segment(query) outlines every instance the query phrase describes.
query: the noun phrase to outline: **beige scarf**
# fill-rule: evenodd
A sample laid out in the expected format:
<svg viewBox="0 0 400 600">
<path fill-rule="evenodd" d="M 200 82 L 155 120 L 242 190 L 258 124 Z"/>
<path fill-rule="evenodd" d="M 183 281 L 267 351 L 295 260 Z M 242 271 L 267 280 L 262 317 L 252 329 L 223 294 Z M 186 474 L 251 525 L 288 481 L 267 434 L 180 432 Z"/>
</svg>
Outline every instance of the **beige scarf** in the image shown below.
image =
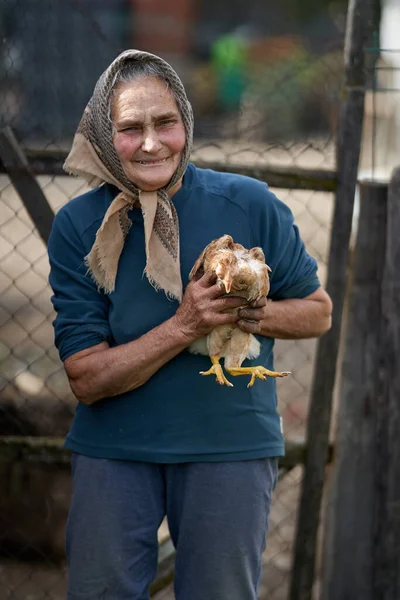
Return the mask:
<svg viewBox="0 0 400 600">
<path fill-rule="evenodd" d="M 72 147 L 63 168 L 69 173 L 84 178 L 92 188 L 107 182 L 116 186 L 120 191 L 109 207 L 97 232 L 93 247 L 85 259 L 90 273 L 101 289 L 108 293 L 114 292 L 119 260 L 131 223 L 127 212 L 135 205 L 140 205 L 143 214 L 146 251 L 146 262 L 145 273 L 149 281 L 155 288 L 164 290 L 167 295 L 181 302 L 182 296 L 182 284 L 180 270 L 179 239 L 179 226 L 176 210 L 168 194 L 168 190 L 174 187 L 181 179 L 186 169 L 192 148 L 193 132 L 193 114 L 181 80 L 169 64 L 155 55 L 135 50 L 127 50 L 118 56 L 98 80 L 92 97 L 85 110 L 74 138 Z M 127 63 L 148 61 L 161 66 L 166 80 L 174 93 L 186 132 L 186 142 L 179 166 L 167 186 L 154 192 L 145 192 L 139 189 L 126 177 L 114 147 L 110 109 L 115 76 Z"/>
</svg>

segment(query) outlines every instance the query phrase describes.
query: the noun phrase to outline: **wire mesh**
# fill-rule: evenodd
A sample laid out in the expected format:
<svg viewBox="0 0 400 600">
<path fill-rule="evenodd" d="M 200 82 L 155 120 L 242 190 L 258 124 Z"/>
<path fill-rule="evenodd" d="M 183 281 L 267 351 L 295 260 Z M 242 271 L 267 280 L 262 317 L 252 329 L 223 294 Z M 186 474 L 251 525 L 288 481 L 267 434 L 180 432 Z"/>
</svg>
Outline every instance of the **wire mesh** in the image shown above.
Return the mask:
<svg viewBox="0 0 400 600">
<path fill-rule="evenodd" d="M 0 343 L 2 356 L 1 365 L 2 384 L 1 399 L 3 417 L 2 434 L 62 436 L 66 433 L 75 405 L 63 368 L 53 344 L 51 293 L 47 282 L 48 264 L 46 249 L 36 232 L 21 202 L 6 176 L 1 176 L 0 213 L 6 217 L 0 227 L 0 270 L 2 274 Z M 272 513 L 262 592 L 271 598 L 280 598 L 289 570 L 301 469 L 296 469 L 278 484 Z M 278 385 L 279 400 L 286 438 L 294 440 L 303 438 L 315 346 L 315 340 L 301 340 L 293 342 L 276 342 L 276 367 L 290 369 L 294 375 Z M 319 260 L 320 276 L 324 282 L 333 199 L 332 195 L 319 192 L 274 190 L 292 209 L 309 252 Z M 65 478 L 64 473 L 48 473 L 40 490 L 28 489 L 31 519 L 34 499 L 37 492 L 45 504 L 52 503 L 49 536 L 55 524 L 61 529 L 67 508 L 68 484 L 63 495 L 60 491 L 60 478 Z M 40 176 L 39 181 L 51 205 L 55 211 L 71 198 L 86 190 L 81 181 L 69 178 Z M 62 556 L 63 541 L 61 535 L 56 539 L 49 540 L 51 556 Z M 33 551 L 45 547 L 43 526 L 37 526 L 38 538 L 33 534 Z M 14 536 L 13 528 L 18 515 L 12 515 L 5 526 L 2 542 Z M 3 519 L 7 514 L 5 508 L 14 497 L 5 497 L 3 508 Z M 25 529 L 23 546 L 29 546 L 29 535 Z M 5 598 L 24 598 L 16 593 Z M 29 549 L 21 547 L 15 557 Z M 18 528 L 24 530 L 24 525 L 18 518 Z M 32 573 L 39 572 L 36 566 Z M 53 488 L 56 480 L 57 491 Z"/>
<path fill-rule="evenodd" d="M 398 164 L 398 155 L 400 147 L 400 137 L 399 133 L 400 123 L 400 49 L 390 49 L 373 46 L 366 49 L 368 76 L 369 83 L 366 95 L 365 112 L 365 128 L 363 150 L 361 158 L 361 176 L 372 180 L 389 181 L 392 171 Z"/>
<path fill-rule="evenodd" d="M 339 104 L 343 11 L 318 13 L 322 24 L 316 35 L 283 15 L 278 8 L 268 12 L 256 1 L 250 28 L 239 28 L 243 14 L 251 16 L 245 2 L 236 2 L 220 18 L 203 3 L 197 17 L 188 8 L 186 29 L 195 34 L 189 51 L 187 39 L 167 39 L 162 49 L 160 38 L 141 39 L 139 25 L 145 22 L 155 29 L 166 16 L 161 4 L 152 14 L 140 12 L 141 2 L 72 1 L 57 4 L 48 0 L 1 0 L 0 5 L 0 27 L 2 31 L 0 66 L 0 116 L 2 124 L 12 126 L 24 148 L 39 151 L 50 147 L 68 149 L 76 124 L 99 74 L 123 47 L 134 46 L 162 54 L 176 66 L 186 85 L 197 116 L 193 160 L 206 160 L 223 164 L 274 165 L 281 167 L 334 168 L 334 133 Z M 51 292 L 47 280 L 49 267 L 46 248 L 7 175 L 2 174 L 0 184 L 0 435 L 65 436 L 74 412 L 75 402 L 53 343 Z M 0 600 L 60 600 L 65 597 L 64 530 L 70 495 L 70 479 L 67 467 L 54 464 L 9 463 L 0 460 Z M 271 513 L 260 598 L 286 599 L 302 469 L 299 465 L 279 480 Z M 303 439 L 316 342 L 312 339 L 276 343 L 276 367 L 291 370 L 293 375 L 278 384 L 279 402 L 287 441 Z M 308 251 L 318 260 L 321 282 L 325 281 L 333 202 L 332 193 L 283 189 L 273 190 L 292 210 Z M 85 183 L 77 179 L 49 174 L 37 178 L 54 213 L 72 198 L 86 191 Z M 215 42 L 230 40 L 229 31 L 247 48 L 244 84 L 233 67 L 237 67 Z M 272 36 L 264 33 L 261 24 L 273 14 L 277 23 Z M 191 4 L 171 2 L 172 22 L 177 22 L 173 7 Z M 134 24 L 130 33 L 126 21 Z"/>
</svg>

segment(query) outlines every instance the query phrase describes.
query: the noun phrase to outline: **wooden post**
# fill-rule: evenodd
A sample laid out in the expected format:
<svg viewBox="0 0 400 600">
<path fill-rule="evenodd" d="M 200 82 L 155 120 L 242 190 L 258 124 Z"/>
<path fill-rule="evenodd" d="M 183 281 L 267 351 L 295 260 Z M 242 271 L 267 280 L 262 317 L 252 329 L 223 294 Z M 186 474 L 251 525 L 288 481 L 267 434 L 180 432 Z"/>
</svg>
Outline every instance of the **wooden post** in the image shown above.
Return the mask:
<svg viewBox="0 0 400 600">
<path fill-rule="evenodd" d="M 378 394 L 376 408 L 376 431 L 374 485 L 374 527 L 373 534 L 374 546 L 374 587 L 372 597 L 376 600 L 398 600 L 400 596 L 400 168 L 394 172 L 389 189 L 385 268 L 383 273 L 381 334 Z"/>
<path fill-rule="evenodd" d="M 376 416 L 380 359 L 381 289 L 384 271 L 387 216 L 387 185 L 371 184 L 360 185 L 360 211 L 346 340 L 342 372 L 333 479 L 332 483 L 330 537 L 326 544 L 327 555 L 324 562 L 324 577 L 322 597 L 327 600 L 343 600 L 347 599 L 378 600 L 372 593 L 373 515 Z"/>
<path fill-rule="evenodd" d="M 39 233 L 46 245 L 50 234 L 54 214 L 45 196 L 29 166 L 28 162 L 15 137 L 10 127 L 6 127 L 0 131 L 0 161 L 19 195 L 27 211 Z"/>
<path fill-rule="evenodd" d="M 399 369 L 400 337 L 400 170 L 396 170 L 388 194 L 386 185 L 369 183 L 361 186 L 361 209 L 356 251 L 354 280 L 351 295 L 349 320 L 343 369 L 333 481 L 330 533 L 326 546 L 322 598 L 329 600 L 361 599 L 366 600 L 398 600 L 400 596 L 400 377 Z"/>
<path fill-rule="evenodd" d="M 298 517 L 290 595 L 290 600 L 311 600 L 316 557 L 317 537 L 324 482 L 325 468 L 328 452 L 331 411 L 344 301 L 347 282 L 347 271 L 349 256 L 349 245 L 361 142 L 365 91 L 364 48 L 369 37 L 372 24 L 372 0 L 349 0 L 345 53 L 345 74 L 344 97 L 339 118 L 337 148 L 338 183 L 332 229 L 328 268 L 327 290 L 333 302 L 332 329 L 322 337 L 318 344 L 307 426 L 307 454 Z"/>
</svg>

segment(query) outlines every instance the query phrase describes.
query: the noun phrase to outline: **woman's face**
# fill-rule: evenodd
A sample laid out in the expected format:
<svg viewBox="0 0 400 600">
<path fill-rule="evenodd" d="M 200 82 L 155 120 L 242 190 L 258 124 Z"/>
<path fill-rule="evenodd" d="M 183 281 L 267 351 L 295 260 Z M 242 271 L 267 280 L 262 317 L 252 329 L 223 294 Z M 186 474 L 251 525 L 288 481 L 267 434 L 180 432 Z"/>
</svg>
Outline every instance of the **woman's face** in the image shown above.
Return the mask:
<svg viewBox="0 0 400 600">
<path fill-rule="evenodd" d="M 186 136 L 181 116 L 172 92 L 167 88 L 166 83 L 155 77 L 146 77 L 128 84 L 121 85 L 117 90 L 112 109 L 112 118 L 114 130 L 114 146 L 127 178 L 143 191 L 154 191 L 167 185 L 179 165 L 182 153 L 184 149 Z M 180 183 L 174 188 L 173 193 L 180 187 Z"/>
</svg>

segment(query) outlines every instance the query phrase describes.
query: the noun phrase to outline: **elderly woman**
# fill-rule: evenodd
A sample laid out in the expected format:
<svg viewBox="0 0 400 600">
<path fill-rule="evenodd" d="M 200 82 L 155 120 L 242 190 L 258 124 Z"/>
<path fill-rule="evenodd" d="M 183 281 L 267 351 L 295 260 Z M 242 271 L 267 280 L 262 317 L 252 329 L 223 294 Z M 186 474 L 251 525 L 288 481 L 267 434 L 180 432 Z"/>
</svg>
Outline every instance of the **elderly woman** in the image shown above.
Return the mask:
<svg viewBox="0 0 400 600">
<path fill-rule="evenodd" d="M 211 377 L 200 378 L 198 372 L 208 368 L 208 358 L 188 353 L 187 347 L 221 323 L 237 323 L 242 330 L 260 335 L 262 364 L 272 369 L 273 338 L 302 338 L 318 336 L 330 327 L 330 301 L 316 277 L 316 263 L 305 251 L 289 210 L 261 182 L 240 176 L 199 169 L 188 163 L 192 145 L 193 117 L 182 83 L 172 68 L 159 57 L 130 49 L 119 56 L 100 78 L 80 123 L 65 170 L 85 178 L 95 188 L 65 205 L 56 216 L 49 245 L 54 306 L 57 314 L 54 324 L 56 343 L 78 405 L 66 445 L 72 451 L 73 495 L 67 527 L 67 551 L 69 570 L 68 600 L 145 600 L 157 567 L 157 530 L 166 514 L 176 551 L 175 592 L 177 600 L 256 600 L 272 492 L 277 478 L 277 460 L 285 452 L 273 378 L 248 389 L 240 377 L 232 388 L 218 386 Z M 246 247 L 261 246 L 272 269 L 270 297 L 233 315 L 225 310 L 243 305 L 243 299 L 223 297 L 214 277 L 206 275 L 184 287 L 196 258 L 210 241 L 226 233 Z"/>
</svg>

